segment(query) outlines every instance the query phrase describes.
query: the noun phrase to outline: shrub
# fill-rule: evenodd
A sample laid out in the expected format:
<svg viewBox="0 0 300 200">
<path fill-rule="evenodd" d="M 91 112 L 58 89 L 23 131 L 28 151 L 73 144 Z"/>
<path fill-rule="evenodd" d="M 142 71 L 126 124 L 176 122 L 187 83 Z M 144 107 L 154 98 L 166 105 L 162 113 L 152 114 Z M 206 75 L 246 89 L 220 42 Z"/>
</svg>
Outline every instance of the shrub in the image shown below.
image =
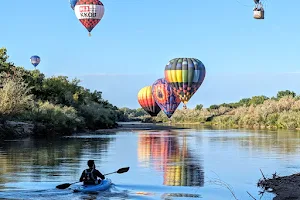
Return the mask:
<svg viewBox="0 0 300 200">
<path fill-rule="evenodd" d="M 27 88 L 29 87 L 17 73 L 14 77 L 9 76 L 9 74 L 2 72 L 0 75 L 0 80 L 1 78 L 0 84 L 3 88 L 0 88 L 0 118 L 10 118 L 15 116 L 21 113 L 27 109 L 32 105 L 33 101 L 33 96 L 29 94 L 31 88 Z"/>
<path fill-rule="evenodd" d="M 57 133 L 68 134 L 72 133 L 75 130 L 83 126 L 83 119 L 77 116 L 77 112 L 73 107 L 61 106 L 52 104 L 47 101 L 43 102 L 40 101 L 33 107 L 32 111 L 26 113 L 23 119 L 33 120 L 36 126 L 35 132 L 37 135 L 41 135 Z"/>
<path fill-rule="evenodd" d="M 115 126 L 115 122 L 117 118 L 117 112 L 114 110 L 107 108 L 102 104 L 101 104 L 94 102 L 90 101 L 86 104 L 80 105 L 78 108 L 81 116 L 84 118 L 86 128 L 93 130 L 103 128 L 111 128 Z"/>
</svg>

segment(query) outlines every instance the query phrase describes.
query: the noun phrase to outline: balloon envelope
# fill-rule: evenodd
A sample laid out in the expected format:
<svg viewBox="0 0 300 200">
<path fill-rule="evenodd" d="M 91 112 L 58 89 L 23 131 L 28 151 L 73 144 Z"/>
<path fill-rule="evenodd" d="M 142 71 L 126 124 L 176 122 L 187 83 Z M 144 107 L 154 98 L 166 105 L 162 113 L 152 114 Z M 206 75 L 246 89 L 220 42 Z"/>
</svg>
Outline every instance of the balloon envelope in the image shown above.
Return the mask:
<svg viewBox="0 0 300 200">
<path fill-rule="evenodd" d="M 180 98 L 175 94 L 170 84 L 163 78 L 162 78 L 155 81 L 152 86 L 152 91 L 154 99 L 163 112 L 167 115 L 168 118 L 170 118 L 173 114 L 181 102 Z"/>
<path fill-rule="evenodd" d="M 69 0 L 70 5 L 73 10 L 74 10 L 76 4 L 78 0 Z"/>
<path fill-rule="evenodd" d="M 195 58 L 176 58 L 169 61 L 165 68 L 165 78 L 167 82 L 171 85 L 174 91 L 179 97 L 184 104 L 186 104 L 195 93 L 201 85 L 204 80 L 206 74 L 206 70 L 204 64 L 199 60 Z"/>
<path fill-rule="evenodd" d="M 159 106 L 156 103 L 153 97 L 152 92 L 152 86 L 145 86 L 147 87 L 143 87 L 138 93 L 138 101 L 142 108 L 148 113 L 152 116 L 157 116 L 157 115 L 161 110 Z"/>
<path fill-rule="evenodd" d="M 89 32 L 91 32 L 95 26 L 99 23 L 102 18 L 104 14 L 104 6 L 102 2 L 98 0 L 78 0 L 74 8 L 76 16 L 82 24 L 88 31 Z"/>
<path fill-rule="evenodd" d="M 35 55 L 31 57 L 30 60 L 33 66 L 36 67 L 40 62 L 40 57 L 36 55 Z"/>
</svg>

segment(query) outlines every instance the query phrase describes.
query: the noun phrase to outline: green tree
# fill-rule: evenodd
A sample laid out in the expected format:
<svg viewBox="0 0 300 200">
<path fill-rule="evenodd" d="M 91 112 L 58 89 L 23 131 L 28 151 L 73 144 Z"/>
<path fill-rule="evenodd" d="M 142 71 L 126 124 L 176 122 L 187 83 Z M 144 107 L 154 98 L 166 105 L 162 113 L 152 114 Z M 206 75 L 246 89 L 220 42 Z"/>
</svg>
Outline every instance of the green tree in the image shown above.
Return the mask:
<svg viewBox="0 0 300 200">
<path fill-rule="evenodd" d="M 241 106 L 249 106 L 251 103 L 251 98 L 244 98 L 242 99 L 237 103 Z"/>
<path fill-rule="evenodd" d="M 208 108 L 211 110 L 214 110 L 219 109 L 220 106 L 218 105 L 214 105 L 216 104 L 212 105 Z"/>
<path fill-rule="evenodd" d="M 262 95 L 260 96 L 253 96 L 250 101 L 249 103 L 252 105 L 256 105 L 263 104 L 265 100 L 270 99 L 267 97 Z"/>
<path fill-rule="evenodd" d="M 0 90 L 0 116 L 1 120 L 10 118 L 22 113 L 22 112 L 31 107 L 33 101 L 33 97 L 30 93 L 30 89 L 26 83 L 23 80 L 20 74 L 15 74 L 14 78 L 10 76 L 7 73 L 3 72 L 0 75 L 0 83 L 3 87 Z"/>
<path fill-rule="evenodd" d="M 201 104 L 197 104 L 199 105 L 196 105 L 195 109 L 198 110 L 202 110 L 203 109 L 203 105 Z"/>
<path fill-rule="evenodd" d="M 2 77 L 0 80 L 0 117 L 4 118 L 11 117 L 19 117 L 15 120 L 25 120 L 43 124 L 40 129 L 42 132 L 48 129 L 59 131 L 69 132 L 77 127 L 87 127 L 92 129 L 97 128 L 106 128 L 114 126 L 117 118 L 121 118 L 121 113 L 116 106 L 114 106 L 106 100 L 102 99 L 102 92 L 96 90 L 92 92 L 89 90 L 79 85 L 80 79 L 69 80 L 67 76 L 54 76 L 47 78 L 38 70 L 27 70 L 22 67 L 16 67 L 12 62 L 8 62 L 8 57 L 6 48 L 0 48 L 0 73 L 2 73 Z M 143 114 L 139 110 L 139 115 Z"/>
<path fill-rule="evenodd" d="M 290 96 L 295 97 L 296 95 L 296 93 L 292 91 L 288 90 L 284 90 L 286 91 L 279 91 L 277 94 L 277 99 L 279 99 L 285 96 Z"/>
<path fill-rule="evenodd" d="M 13 69 L 14 65 L 12 62 L 8 62 L 9 56 L 7 54 L 7 49 L 5 48 L 0 48 L 0 72 L 5 72 L 9 74 L 12 72 L 12 67 Z"/>
</svg>

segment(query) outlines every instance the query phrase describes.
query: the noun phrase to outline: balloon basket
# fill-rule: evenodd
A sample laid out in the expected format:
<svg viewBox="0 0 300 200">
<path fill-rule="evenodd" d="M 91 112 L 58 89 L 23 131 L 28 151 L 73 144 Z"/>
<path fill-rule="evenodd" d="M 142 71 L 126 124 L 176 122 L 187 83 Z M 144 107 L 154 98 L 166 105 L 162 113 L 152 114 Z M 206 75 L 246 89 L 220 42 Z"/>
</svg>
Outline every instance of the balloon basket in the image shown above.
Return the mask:
<svg viewBox="0 0 300 200">
<path fill-rule="evenodd" d="M 90 36 L 88 37 L 91 37 L 91 33 L 87 34 Z"/>
<path fill-rule="evenodd" d="M 262 10 L 258 11 L 254 11 L 253 14 L 254 19 L 264 19 L 264 11 Z"/>
</svg>

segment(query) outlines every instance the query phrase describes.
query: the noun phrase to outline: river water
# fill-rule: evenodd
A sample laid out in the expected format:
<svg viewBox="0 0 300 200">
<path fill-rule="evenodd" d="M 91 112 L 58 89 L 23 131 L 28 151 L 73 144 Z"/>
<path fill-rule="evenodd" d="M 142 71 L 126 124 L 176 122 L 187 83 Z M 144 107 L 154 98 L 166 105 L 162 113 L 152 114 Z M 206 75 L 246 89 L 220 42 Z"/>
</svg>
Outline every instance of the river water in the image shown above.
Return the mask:
<svg viewBox="0 0 300 200">
<path fill-rule="evenodd" d="M 191 129 L 163 131 L 121 131 L 116 133 L 98 134 L 93 133 L 87 134 L 78 134 L 56 140 L 21 140 L 7 141 L 0 146 L 0 199 L 85 199 L 150 199 L 210 199 L 237 199 L 241 200 L 252 199 L 247 191 L 258 200 L 260 189 L 256 187 L 257 182 L 262 176 L 260 170 L 269 178 L 275 171 L 281 175 L 286 175 L 300 171 L 300 136 L 299 132 L 287 131 L 257 131 L 235 130 L 221 130 L 197 127 Z M 112 179 L 113 185 L 109 190 L 98 194 L 90 194 L 72 193 L 71 187 L 63 190 L 56 189 L 55 186 L 64 183 L 70 183 L 78 181 L 82 171 L 87 167 L 86 162 L 90 159 L 94 159 L 97 167 L 103 174 L 115 171 L 122 167 L 131 167 L 127 173 L 119 174 L 112 174 L 105 177 Z M 275 195 L 265 192 L 261 199 L 272 199 Z"/>
</svg>

